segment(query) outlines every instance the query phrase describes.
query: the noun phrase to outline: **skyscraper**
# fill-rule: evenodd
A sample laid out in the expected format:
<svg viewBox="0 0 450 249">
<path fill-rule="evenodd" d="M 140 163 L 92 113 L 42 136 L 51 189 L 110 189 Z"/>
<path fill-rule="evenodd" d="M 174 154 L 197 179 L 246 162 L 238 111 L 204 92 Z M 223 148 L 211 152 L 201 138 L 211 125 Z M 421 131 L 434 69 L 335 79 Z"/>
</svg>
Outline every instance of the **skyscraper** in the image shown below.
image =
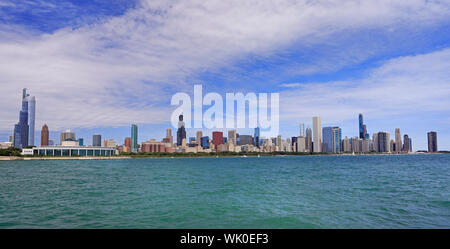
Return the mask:
<svg viewBox="0 0 450 249">
<path fill-rule="evenodd" d="M 35 109 L 36 103 L 35 96 L 31 96 L 27 95 L 28 107 L 28 124 L 29 128 L 28 143 L 29 146 L 34 146 L 35 144 Z"/>
<path fill-rule="evenodd" d="M 301 123 L 300 126 L 300 137 L 305 137 L 305 132 L 304 123 Z"/>
<path fill-rule="evenodd" d="M 93 141 L 92 145 L 97 147 L 101 147 L 101 135 L 99 134 L 94 134 L 93 137 Z"/>
<path fill-rule="evenodd" d="M 322 129 L 323 133 L 323 146 L 322 150 L 323 152 L 332 153 L 337 153 L 341 152 L 342 131 L 341 128 L 337 127 L 325 127 Z"/>
<path fill-rule="evenodd" d="M 377 143 L 378 148 L 378 152 L 390 152 L 390 134 L 387 132 L 378 132 L 377 135 L 377 139 L 378 145 Z"/>
<path fill-rule="evenodd" d="M 256 147 L 259 148 L 260 146 L 260 128 L 258 127 L 256 127 L 254 131 L 254 142 Z"/>
<path fill-rule="evenodd" d="M 404 136 L 403 142 L 404 141 L 402 150 L 404 151 L 402 152 L 409 152 L 410 150 L 410 139 L 408 135 L 406 133 Z"/>
<path fill-rule="evenodd" d="M 321 122 L 321 118 L 317 116 L 318 117 L 313 117 L 313 141 L 314 145 L 313 151 L 314 153 L 318 153 L 322 152 L 322 135 Z"/>
<path fill-rule="evenodd" d="M 237 141 L 236 130 L 229 130 L 228 133 L 228 140 L 231 144 L 236 145 L 237 145 Z"/>
<path fill-rule="evenodd" d="M 42 126 L 41 135 L 41 146 L 48 146 L 49 144 L 49 132 L 48 127 L 45 123 L 43 127 Z"/>
<path fill-rule="evenodd" d="M 177 146 L 181 146 L 182 144 L 183 139 L 186 139 L 186 135 L 185 124 L 183 120 L 183 114 L 179 115 L 178 129 L 177 132 Z"/>
<path fill-rule="evenodd" d="M 207 136 L 205 136 L 201 138 L 201 145 L 203 149 L 209 149 L 209 137 Z"/>
<path fill-rule="evenodd" d="M 132 124 L 131 129 L 131 152 L 136 153 L 138 152 L 138 126 L 136 124 Z"/>
<path fill-rule="evenodd" d="M 359 116 L 359 137 L 360 139 L 364 139 L 365 138 L 364 129 L 363 116 L 364 115 L 360 113 Z"/>
<path fill-rule="evenodd" d="M 312 131 L 310 127 L 309 126 L 306 130 L 306 134 L 305 149 L 306 152 L 312 152 Z"/>
<path fill-rule="evenodd" d="M 428 152 L 436 152 L 438 151 L 437 138 L 437 132 L 432 131 L 427 133 L 428 141 Z"/>
<path fill-rule="evenodd" d="M 172 145 L 173 145 L 173 141 L 172 130 L 171 128 L 167 128 L 166 131 L 166 140 Z"/>
<path fill-rule="evenodd" d="M 76 140 L 76 138 L 75 133 L 71 132 L 70 130 L 66 130 L 66 131 L 61 133 L 60 136 L 60 144 L 62 144 L 62 142 L 67 140 L 70 139 L 74 141 Z"/>
<path fill-rule="evenodd" d="M 19 122 L 15 125 L 14 130 L 14 145 L 15 147 L 20 149 L 24 147 L 28 146 L 29 139 L 28 110 L 28 104 L 27 97 L 29 96 L 26 91 L 28 89 L 24 88 L 22 94 L 22 106 L 19 117 Z"/>
<path fill-rule="evenodd" d="M 196 134 L 196 144 L 199 146 L 201 146 L 201 141 L 202 135 L 203 137 L 202 131 L 197 131 Z"/>
<path fill-rule="evenodd" d="M 212 143 L 214 144 L 216 150 L 217 150 L 217 146 L 221 144 L 223 144 L 223 132 L 215 131 L 212 133 L 213 139 Z"/>
<path fill-rule="evenodd" d="M 402 142 L 402 140 L 400 130 L 401 129 L 397 128 L 395 130 L 395 151 L 396 153 L 400 153 L 401 152 L 403 147 Z"/>
</svg>

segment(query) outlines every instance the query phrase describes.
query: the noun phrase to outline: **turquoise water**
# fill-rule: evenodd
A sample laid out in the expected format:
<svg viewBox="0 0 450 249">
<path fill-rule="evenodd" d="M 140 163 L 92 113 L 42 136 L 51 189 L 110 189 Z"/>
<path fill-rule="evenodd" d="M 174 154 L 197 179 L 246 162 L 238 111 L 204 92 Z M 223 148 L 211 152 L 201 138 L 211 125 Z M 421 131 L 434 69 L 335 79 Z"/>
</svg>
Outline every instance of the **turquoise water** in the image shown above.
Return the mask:
<svg viewBox="0 0 450 249">
<path fill-rule="evenodd" d="M 401 155 L 397 156 L 320 156 L 237 158 L 184 158 L 113 160 L 37 161 L 0 161 L 0 228 L 450 228 L 450 155 Z"/>
</svg>

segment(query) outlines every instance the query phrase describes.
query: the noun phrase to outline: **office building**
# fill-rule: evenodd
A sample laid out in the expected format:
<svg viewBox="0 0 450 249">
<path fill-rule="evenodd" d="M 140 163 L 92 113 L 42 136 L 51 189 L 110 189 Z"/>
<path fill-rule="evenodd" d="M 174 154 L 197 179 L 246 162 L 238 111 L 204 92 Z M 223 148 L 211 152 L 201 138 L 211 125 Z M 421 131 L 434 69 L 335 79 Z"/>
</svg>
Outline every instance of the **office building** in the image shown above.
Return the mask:
<svg viewBox="0 0 450 249">
<path fill-rule="evenodd" d="M 309 126 L 306 130 L 305 145 L 305 151 L 308 152 L 312 152 L 312 131 L 310 127 Z"/>
<path fill-rule="evenodd" d="M 314 153 L 318 153 L 322 152 L 322 137 L 321 118 L 319 117 L 313 117 L 313 147 L 314 145 L 313 151 Z"/>
<path fill-rule="evenodd" d="M 378 149 L 377 151 L 382 153 L 391 152 L 390 147 L 390 134 L 387 132 L 378 132 L 377 135 L 377 143 L 376 145 Z"/>
<path fill-rule="evenodd" d="M 397 128 L 395 130 L 395 151 L 396 153 L 400 153 L 401 152 L 403 147 L 401 135 L 400 130 L 401 129 Z"/>
<path fill-rule="evenodd" d="M 228 140 L 231 144 L 236 145 L 237 145 L 237 141 L 236 130 L 229 130 L 228 133 Z"/>
<path fill-rule="evenodd" d="M 49 144 L 49 133 L 48 126 L 45 124 L 44 124 L 41 130 L 41 146 L 48 146 Z"/>
<path fill-rule="evenodd" d="M 28 146 L 34 146 L 35 144 L 35 109 L 36 103 L 35 96 L 31 96 L 27 95 L 28 109 L 28 124 L 29 128 L 28 137 L 29 141 L 28 142 Z"/>
<path fill-rule="evenodd" d="M 259 148 L 260 148 L 261 141 L 259 140 L 261 140 L 260 137 L 260 128 L 258 127 L 256 127 L 254 131 L 254 142 L 256 147 Z"/>
<path fill-rule="evenodd" d="M 437 132 L 432 131 L 427 133 L 428 143 L 428 152 L 438 152 L 437 136 Z"/>
<path fill-rule="evenodd" d="M 66 131 L 61 133 L 60 136 L 60 143 L 61 145 L 63 141 L 70 140 L 76 140 L 76 138 L 75 133 L 71 132 L 70 130 L 66 130 Z"/>
<path fill-rule="evenodd" d="M 22 148 L 28 146 L 29 138 L 29 126 L 28 121 L 29 117 L 28 110 L 28 101 L 27 97 L 29 96 L 27 92 L 25 87 L 22 92 L 22 107 L 19 114 L 19 121 L 14 127 L 13 138 L 14 136 L 14 147 L 21 149 Z"/>
<path fill-rule="evenodd" d="M 410 139 L 408 135 L 406 133 L 404 136 L 403 142 L 403 146 L 402 151 L 405 152 L 409 152 L 410 150 Z"/>
<path fill-rule="evenodd" d="M 213 145 L 214 143 L 214 147 L 217 151 L 217 146 L 220 146 L 218 145 L 223 144 L 223 132 L 217 131 L 213 131 L 215 132 L 212 132 L 213 139 L 212 140 Z"/>
<path fill-rule="evenodd" d="M 171 130 L 171 128 L 167 128 L 166 131 L 166 138 L 165 140 L 166 142 L 171 144 L 172 146 L 173 142 L 172 128 Z"/>
<path fill-rule="evenodd" d="M 138 126 L 136 124 L 132 124 L 131 129 L 131 152 L 136 153 L 138 152 Z"/>
<path fill-rule="evenodd" d="M 208 149 L 210 148 L 209 137 L 210 136 L 203 136 L 205 137 L 201 137 L 201 147 L 204 149 Z"/>
<path fill-rule="evenodd" d="M 108 139 L 104 140 L 104 147 L 113 148 L 115 148 L 117 145 L 116 141 L 112 139 Z"/>
<path fill-rule="evenodd" d="M 254 145 L 253 137 L 250 135 L 239 135 L 239 140 L 238 145 Z"/>
<path fill-rule="evenodd" d="M 203 136 L 202 131 L 197 131 L 196 134 L 196 141 L 197 145 L 201 146 L 201 140 Z"/>
<path fill-rule="evenodd" d="M 84 146 L 84 139 L 83 138 L 79 138 L 78 141 L 78 145 L 80 146 Z"/>
<path fill-rule="evenodd" d="M 297 153 L 298 152 L 306 152 L 306 138 L 302 136 L 300 136 L 296 138 L 296 143 L 295 141 L 296 149 L 295 147 Z"/>
<path fill-rule="evenodd" d="M 93 135 L 92 146 L 97 147 L 101 147 L 101 135 L 99 134 L 95 134 Z"/>
<path fill-rule="evenodd" d="M 182 146 L 183 144 L 183 139 L 186 139 L 186 137 L 185 122 L 183 120 L 183 115 L 179 115 L 178 129 L 177 132 L 177 146 Z"/>
<path fill-rule="evenodd" d="M 300 135 L 299 133 L 300 137 L 305 137 L 305 127 L 304 123 L 301 123 L 300 126 Z"/>
</svg>

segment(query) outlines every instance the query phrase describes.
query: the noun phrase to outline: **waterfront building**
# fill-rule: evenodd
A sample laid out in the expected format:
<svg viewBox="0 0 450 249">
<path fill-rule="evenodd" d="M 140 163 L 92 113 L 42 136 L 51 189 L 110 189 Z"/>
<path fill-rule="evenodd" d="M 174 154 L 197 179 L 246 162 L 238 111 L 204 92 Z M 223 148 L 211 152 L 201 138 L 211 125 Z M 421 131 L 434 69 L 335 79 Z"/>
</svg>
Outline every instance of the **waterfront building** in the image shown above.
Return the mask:
<svg viewBox="0 0 450 249">
<path fill-rule="evenodd" d="M 196 141 L 197 145 L 201 146 L 201 140 L 203 136 L 202 131 L 197 131 L 196 134 Z"/>
<path fill-rule="evenodd" d="M 76 140 L 74 140 L 70 138 L 68 139 L 67 139 L 61 143 L 61 146 L 64 147 L 74 147 L 79 146 L 79 142 Z"/>
<path fill-rule="evenodd" d="M 231 144 L 236 145 L 237 145 L 237 141 L 236 130 L 229 130 L 228 133 L 228 140 Z"/>
<path fill-rule="evenodd" d="M 317 116 L 315 117 L 313 117 L 313 147 L 314 145 L 313 151 L 314 153 L 318 153 L 322 152 L 322 135 L 321 122 L 321 118 Z"/>
<path fill-rule="evenodd" d="M 7 149 L 13 146 L 13 143 L 11 142 L 0 142 L 0 149 Z"/>
<path fill-rule="evenodd" d="M 45 124 L 44 124 L 41 130 L 41 146 L 48 146 L 49 144 L 49 133 L 48 126 Z"/>
<path fill-rule="evenodd" d="M 107 139 L 105 140 L 104 141 L 104 147 L 115 148 L 117 145 L 116 141 L 112 139 Z"/>
<path fill-rule="evenodd" d="M 84 146 L 84 139 L 83 138 L 79 138 L 78 141 L 79 146 Z"/>
<path fill-rule="evenodd" d="M 408 135 L 406 133 L 404 136 L 403 142 L 404 140 L 402 151 L 405 152 L 410 152 L 410 139 Z"/>
<path fill-rule="evenodd" d="M 171 148 L 171 144 L 169 143 L 158 142 L 154 139 L 150 139 L 149 141 L 145 142 L 142 143 L 141 148 L 141 152 L 153 153 L 158 152 L 167 152 L 171 153 L 172 152 Z"/>
<path fill-rule="evenodd" d="M 377 135 L 377 143 L 376 145 L 378 149 L 377 151 L 382 153 L 391 152 L 390 147 L 390 133 L 386 132 L 378 132 Z"/>
<path fill-rule="evenodd" d="M 400 153 L 401 152 L 403 147 L 402 142 L 402 140 L 400 130 L 401 129 L 397 128 L 395 130 L 395 151 L 396 153 Z"/>
<path fill-rule="evenodd" d="M 21 149 L 22 148 L 28 146 L 29 138 L 29 130 L 28 117 L 29 119 L 28 110 L 28 101 L 27 97 L 29 96 L 27 92 L 25 87 L 22 92 L 22 107 L 19 114 L 19 121 L 14 127 L 13 138 L 14 136 L 14 147 Z"/>
<path fill-rule="evenodd" d="M 214 131 L 212 134 L 213 137 L 212 142 L 214 144 L 214 148 L 217 150 L 217 146 L 221 144 L 223 144 L 223 132 L 218 131 Z"/>
<path fill-rule="evenodd" d="M 178 129 L 177 132 L 177 146 L 182 146 L 183 142 L 183 139 L 186 139 L 186 137 L 185 122 L 183 120 L 183 114 L 179 115 Z"/>
<path fill-rule="evenodd" d="M 209 141 L 209 137 L 208 136 L 204 136 L 202 137 L 201 138 L 201 147 L 204 149 L 209 149 L 210 147 Z"/>
<path fill-rule="evenodd" d="M 254 131 L 254 142 L 256 147 L 259 148 L 260 148 L 261 141 L 260 140 L 260 128 L 258 127 L 256 127 Z"/>
<path fill-rule="evenodd" d="M 102 138 L 101 140 L 101 135 L 99 134 L 94 134 L 93 137 L 92 141 L 92 145 L 95 146 L 101 147 L 102 141 L 101 143 Z"/>
<path fill-rule="evenodd" d="M 348 152 L 352 152 L 351 144 L 349 138 L 346 136 L 342 142 L 343 152 L 350 153 Z"/>
<path fill-rule="evenodd" d="M 432 131 L 427 133 L 428 143 L 428 152 L 438 152 L 437 136 L 437 132 Z"/>
<path fill-rule="evenodd" d="M 312 131 L 310 127 L 309 126 L 306 130 L 305 145 L 305 151 L 308 152 L 312 152 Z"/>
<path fill-rule="evenodd" d="M 22 152 L 23 155 L 47 156 L 66 156 L 70 157 L 75 156 L 85 157 L 108 156 L 112 156 L 116 154 L 116 148 L 110 148 L 101 147 L 85 146 L 81 147 L 79 146 L 40 146 L 30 149 L 23 149 Z M 67 140 L 66 142 L 72 142 L 74 141 Z"/>
<path fill-rule="evenodd" d="M 306 138 L 302 136 L 300 136 L 296 138 L 296 152 L 306 152 Z"/>
<path fill-rule="evenodd" d="M 239 140 L 238 145 L 254 145 L 253 137 L 250 135 L 239 135 Z"/>
<path fill-rule="evenodd" d="M 29 96 L 29 94 L 27 94 L 28 110 L 28 126 L 29 130 L 28 135 L 28 146 L 34 146 L 35 144 L 35 109 L 36 103 L 35 96 Z"/>
<path fill-rule="evenodd" d="M 292 137 L 291 140 L 291 147 L 292 147 L 294 152 L 298 152 L 297 144 L 298 138 L 299 137 Z"/>
<path fill-rule="evenodd" d="M 329 153 L 331 153 L 333 150 L 333 127 L 325 127 L 322 129 L 323 141 L 322 148 L 322 152 Z"/>
<path fill-rule="evenodd" d="M 132 124 L 131 129 L 131 152 L 136 153 L 138 152 L 138 126 L 136 124 Z"/>
<path fill-rule="evenodd" d="M 61 145 L 63 141 L 70 140 L 76 140 L 76 138 L 75 133 L 71 132 L 69 129 L 67 130 L 66 131 L 61 133 L 60 136 L 60 143 Z"/>
<path fill-rule="evenodd" d="M 167 128 L 166 131 L 166 137 L 165 141 L 168 143 L 173 144 L 173 143 L 172 129 L 171 128 Z"/>
</svg>

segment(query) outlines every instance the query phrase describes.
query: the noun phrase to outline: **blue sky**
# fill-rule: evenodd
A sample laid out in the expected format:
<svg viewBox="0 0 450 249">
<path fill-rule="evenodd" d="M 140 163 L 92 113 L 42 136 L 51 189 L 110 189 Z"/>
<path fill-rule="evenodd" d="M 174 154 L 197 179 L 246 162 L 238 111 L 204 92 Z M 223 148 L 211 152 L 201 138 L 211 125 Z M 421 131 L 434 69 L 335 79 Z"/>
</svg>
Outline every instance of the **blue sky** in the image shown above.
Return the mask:
<svg viewBox="0 0 450 249">
<path fill-rule="evenodd" d="M 311 126 L 312 116 L 321 115 L 323 126 L 337 125 L 343 128 L 343 136 L 358 136 L 358 112 L 364 114 L 369 133 L 387 131 L 393 134 L 396 127 L 412 137 L 415 150 L 426 149 L 426 132 L 433 130 L 438 132 L 439 150 L 450 150 L 450 5 L 447 1 L 410 0 L 406 1 L 283 1 L 124 1 L 22 1 L 0 0 L 0 127 L 0 140 L 7 140 L 18 118 L 21 88 L 28 87 L 37 100 L 36 143 L 40 142 L 40 126 L 47 123 L 56 142 L 61 130 L 72 129 L 89 144 L 93 134 L 98 133 L 122 143 L 124 137 L 130 136 L 130 123 L 139 123 L 140 141 L 163 137 L 170 124 L 170 115 L 175 107 L 170 105 L 171 96 L 178 91 L 192 94 L 194 84 L 203 84 L 203 92 L 218 92 L 224 96 L 226 92 L 280 92 L 280 132 L 283 137 L 298 135 L 299 122 Z M 239 133 L 252 134 L 250 130 L 243 129 Z M 196 130 L 188 130 L 188 136 L 193 136 Z"/>
</svg>

